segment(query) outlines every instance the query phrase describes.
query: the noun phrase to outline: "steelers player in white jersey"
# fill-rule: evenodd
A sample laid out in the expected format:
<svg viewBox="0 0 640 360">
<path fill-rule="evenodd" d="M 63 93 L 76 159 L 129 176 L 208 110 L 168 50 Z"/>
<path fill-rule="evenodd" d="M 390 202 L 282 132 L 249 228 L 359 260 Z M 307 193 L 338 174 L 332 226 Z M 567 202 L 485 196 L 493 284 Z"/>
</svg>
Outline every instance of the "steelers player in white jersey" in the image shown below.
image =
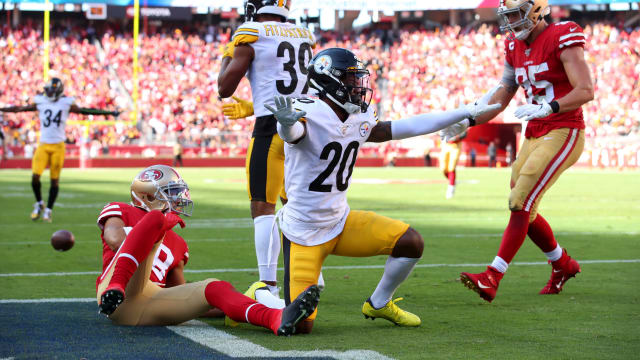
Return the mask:
<svg viewBox="0 0 640 360">
<path fill-rule="evenodd" d="M 246 74 L 251 86 L 253 103 L 236 98 L 237 103 L 227 105 L 223 111 L 232 118 L 246 117 L 253 114 L 255 109 L 256 120 L 246 158 L 247 188 L 250 201 L 251 215 L 254 221 L 254 237 L 260 280 L 268 285 L 274 294 L 278 293 L 276 275 L 280 245 L 277 227 L 273 226 L 276 202 L 279 196 L 286 203 L 286 195 L 283 191 L 284 171 L 284 143 L 277 134 L 275 117 L 263 106 L 267 104 L 274 105 L 273 98 L 277 95 L 284 95 L 296 98 L 304 96 L 308 92 L 307 77 L 307 66 L 313 55 L 312 50 L 315 46 L 315 38 L 308 29 L 287 22 L 290 5 L 290 0 L 246 0 L 245 5 L 245 14 L 247 21 L 238 27 L 224 53 L 218 81 L 219 97 L 224 98 L 232 96 L 241 80 Z"/>
<path fill-rule="evenodd" d="M 313 59 L 309 67 L 308 85 L 318 91 L 318 99 L 294 99 L 277 97 L 275 107 L 264 105 L 276 116 L 278 133 L 285 142 L 285 189 L 289 200 L 277 215 L 283 235 L 283 249 L 285 269 L 284 285 L 286 302 L 290 302 L 308 286 L 316 281 L 324 260 L 329 254 L 354 257 L 365 257 L 389 254 L 382 277 L 376 288 L 362 306 L 362 311 L 366 318 L 383 318 L 402 326 L 418 326 L 422 322 L 418 316 L 400 309 L 392 298 L 397 288 L 408 276 L 422 255 L 424 243 L 420 234 L 406 223 L 367 211 L 350 210 L 346 196 L 359 148 L 366 142 L 381 142 L 431 133 L 500 107 L 500 104 L 488 105 L 489 94 L 472 104 L 445 112 L 419 115 L 395 121 L 378 121 L 376 113 L 369 105 L 372 93 L 369 83 L 369 72 L 351 51 L 337 47 L 320 51 Z M 316 312 L 299 325 L 298 331 L 306 333 L 311 331 Z"/>
<path fill-rule="evenodd" d="M 0 108 L 1 112 L 16 112 L 39 111 L 40 135 L 39 143 L 32 160 L 32 179 L 31 184 L 36 200 L 33 211 L 30 218 L 35 221 L 42 215 L 43 221 L 52 222 L 52 209 L 59 191 L 59 179 L 64 160 L 65 148 L 64 142 L 66 137 L 65 132 L 66 122 L 70 112 L 74 113 L 96 115 L 110 115 L 117 116 L 120 112 L 88 108 L 81 108 L 74 104 L 74 98 L 63 95 L 64 87 L 62 81 L 57 78 L 52 78 L 44 88 L 44 94 L 35 95 L 33 103 L 25 106 L 16 106 Z M 40 177 L 47 166 L 50 166 L 50 179 L 51 183 L 46 209 L 42 199 Z"/>
</svg>

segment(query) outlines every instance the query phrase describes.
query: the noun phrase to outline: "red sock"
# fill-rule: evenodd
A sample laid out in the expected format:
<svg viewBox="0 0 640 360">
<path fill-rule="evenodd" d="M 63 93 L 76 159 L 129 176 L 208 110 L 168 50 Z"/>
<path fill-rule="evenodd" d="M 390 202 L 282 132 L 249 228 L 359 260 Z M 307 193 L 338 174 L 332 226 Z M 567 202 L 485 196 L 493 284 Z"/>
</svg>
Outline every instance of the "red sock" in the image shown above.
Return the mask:
<svg viewBox="0 0 640 360">
<path fill-rule="evenodd" d="M 503 234 L 502 241 L 497 255 L 509 264 L 517 252 L 522 245 L 527 234 L 527 230 L 529 225 L 529 212 L 522 210 L 518 211 L 512 211 L 509 223 Z"/>
<path fill-rule="evenodd" d="M 456 172 L 455 170 L 448 172 L 449 185 L 455 186 L 453 185 L 457 184 L 455 183 L 456 179 Z"/>
<path fill-rule="evenodd" d="M 269 308 L 242 294 L 235 290 L 231 284 L 225 281 L 213 281 L 206 286 L 205 291 L 205 297 L 210 305 L 219 309 L 236 322 L 248 323 L 270 329 L 276 334 L 281 321 L 282 310 Z"/>
<path fill-rule="evenodd" d="M 115 267 L 109 286 L 116 285 L 124 289 L 142 261 L 148 256 L 154 245 L 157 241 L 161 240 L 165 232 L 163 229 L 165 218 L 162 212 L 156 210 L 148 213 L 135 225 L 122 244 L 116 254 Z"/>
<path fill-rule="evenodd" d="M 550 252 L 554 250 L 558 245 L 557 241 L 556 241 L 551 228 L 547 221 L 539 214 L 538 214 L 534 221 L 529 224 L 528 235 L 535 244 L 544 252 Z"/>
</svg>

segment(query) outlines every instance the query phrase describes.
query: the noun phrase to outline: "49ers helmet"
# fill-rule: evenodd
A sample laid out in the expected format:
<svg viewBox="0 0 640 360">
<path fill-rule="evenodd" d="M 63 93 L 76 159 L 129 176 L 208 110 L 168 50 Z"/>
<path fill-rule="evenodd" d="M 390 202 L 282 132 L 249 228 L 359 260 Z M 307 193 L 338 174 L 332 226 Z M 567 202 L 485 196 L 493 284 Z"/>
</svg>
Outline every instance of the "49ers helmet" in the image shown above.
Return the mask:
<svg viewBox="0 0 640 360">
<path fill-rule="evenodd" d="M 369 86 L 370 73 L 353 52 L 342 48 L 329 48 L 318 53 L 311 61 L 308 67 L 308 86 L 317 90 L 320 98 L 327 98 L 345 110 L 347 113 L 352 114 L 360 112 L 366 112 L 372 97 L 373 91 Z"/>
<path fill-rule="evenodd" d="M 64 90 L 64 86 L 62 82 L 59 78 L 54 77 L 45 85 L 44 90 L 45 94 L 50 100 L 57 101 L 62 94 Z"/>
<path fill-rule="evenodd" d="M 513 33 L 518 40 L 525 40 L 538 23 L 547 15 L 550 13 L 550 8 L 548 5 L 548 0 L 501 0 L 497 13 L 503 20 L 503 25 L 500 26 L 501 31 L 509 31 Z M 514 14 L 518 14 L 517 20 L 511 22 L 510 18 Z"/>
<path fill-rule="evenodd" d="M 163 212 L 170 211 L 187 216 L 191 216 L 193 209 L 193 203 L 190 197 L 188 186 L 174 168 L 164 165 L 153 165 L 141 171 L 134 179 L 131 185 L 131 197 L 133 205 L 148 211 L 155 210 L 159 210 Z"/>
<path fill-rule="evenodd" d="M 278 15 L 283 17 L 283 21 L 286 21 L 289 15 L 290 5 L 291 0 L 245 0 L 244 6 L 245 12 L 245 21 L 255 21 L 258 14 L 267 14 Z"/>
</svg>

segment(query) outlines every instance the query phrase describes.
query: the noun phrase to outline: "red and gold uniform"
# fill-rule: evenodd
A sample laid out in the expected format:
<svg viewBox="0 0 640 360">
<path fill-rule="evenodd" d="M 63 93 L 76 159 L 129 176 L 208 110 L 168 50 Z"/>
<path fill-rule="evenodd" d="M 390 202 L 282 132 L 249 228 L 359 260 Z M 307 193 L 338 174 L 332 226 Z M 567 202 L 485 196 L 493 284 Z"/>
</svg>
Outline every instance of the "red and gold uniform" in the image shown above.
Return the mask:
<svg viewBox="0 0 640 360">
<path fill-rule="evenodd" d="M 526 139 L 513 165 L 511 181 L 512 189 L 509 200 L 509 205 L 512 210 L 524 210 L 530 213 L 530 222 L 536 218 L 539 201 L 561 174 L 578 160 L 584 148 L 584 125 L 582 109 L 561 113 L 554 113 L 544 118 L 534 119 L 528 122 L 525 134 Z M 528 104 L 541 104 L 543 100 L 549 103 L 565 96 L 573 89 L 560 58 L 561 53 L 566 49 L 577 46 L 584 47 L 586 40 L 581 27 L 573 22 L 568 21 L 550 25 L 530 44 L 517 39 L 511 34 L 505 41 L 506 63 L 515 69 L 515 82 L 524 89 Z"/>
<path fill-rule="evenodd" d="M 122 325 L 164 325 L 180 323 L 194 318 L 207 312 L 211 307 L 204 295 L 207 284 L 218 279 L 210 279 L 164 289 L 166 282 L 166 275 L 182 261 L 187 262 L 189 255 L 185 240 L 170 229 L 161 241 L 156 242 L 148 257 L 141 262 L 126 287 L 126 299 L 110 317 L 116 323 Z M 97 221 L 100 228 L 103 247 L 103 272 L 96 280 L 97 299 L 100 304 L 100 297 L 109 284 L 114 272 L 114 260 L 119 252 L 115 252 L 108 247 L 103 237 L 104 226 L 107 220 L 112 217 L 119 217 L 124 223 L 124 230 L 128 234 L 131 230 L 148 212 L 140 208 L 120 202 L 114 202 L 105 206 L 102 210 Z M 125 239 L 119 250 L 123 247 L 128 238 Z"/>
<path fill-rule="evenodd" d="M 155 253 L 153 264 L 149 280 L 160 287 L 166 287 L 166 275 L 183 261 L 185 266 L 189 258 L 188 247 L 184 239 L 171 230 L 169 230 Z M 147 213 L 147 211 L 125 203 L 113 202 L 105 206 L 98 217 L 98 225 L 102 230 L 107 220 L 112 217 L 117 217 L 123 220 L 125 225 L 125 232 L 128 233 L 138 221 L 142 219 Z M 106 243 L 103 238 L 103 234 L 101 234 L 103 249 L 103 274 L 110 265 L 116 253 Z M 98 284 L 102 274 L 98 279 Z"/>
</svg>

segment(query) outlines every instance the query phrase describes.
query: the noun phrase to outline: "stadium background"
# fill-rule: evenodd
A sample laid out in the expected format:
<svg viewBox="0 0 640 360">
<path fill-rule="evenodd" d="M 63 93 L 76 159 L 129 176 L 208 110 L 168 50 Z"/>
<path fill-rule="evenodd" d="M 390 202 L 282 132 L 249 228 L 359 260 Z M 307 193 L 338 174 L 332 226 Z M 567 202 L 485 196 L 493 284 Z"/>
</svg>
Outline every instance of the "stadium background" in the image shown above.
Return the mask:
<svg viewBox="0 0 640 360">
<path fill-rule="evenodd" d="M 141 0 L 138 73 L 133 74 L 133 1 L 113 0 L 90 5 L 77 1 L 34 1 L 3 2 L 1 13 L 0 51 L 2 56 L 0 77 L 5 85 L 0 91 L 0 106 L 25 104 L 42 89 L 45 52 L 43 10 L 50 11 L 49 75 L 62 78 L 67 94 L 76 97 L 79 105 L 125 110 L 114 123 L 95 116 L 71 115 L 67 133 L 67 167 L 140 167 L 158 160 L 170 164 L 174 143 L 182 143 L 186 166 L 243 166 L 253 118 L 232 121 L 223 117 L 216 89 L 222 49 L 242 19 L 242 1 L 189 1 Z M 383 119 L 395 119 L 423 112 L 450 109 L 481 94 L 501 77 L 503 45 L 494 9 L 499 0 L 463 0 L 446 4 L 436 1 L 294 1 L 291 21 L 302 22 L 313 28 L 322 48 L 336 46 L 350 48 L 367 62 L 374 79 L 374 102 Z M 574 20 L 584 27 L 588 39 L 586 55 L 594 78 L 596 99 L 585 106 L 587 147 L 578 165 L 621 168 L 640 166 L 640 85 L 640 16 L 637 2 L 590 0 L 552 0 L 552 21 Z M 515 107 L 525 101 L 520 91 L 508 110 L 489 125 L 472 129 L 463 146 L 461 164 L 471 166 L 471 152 L 477 154 L 476 166 L 487 165 L 487 147 L 492 140 L 498 147 L 498 165 L 506 165 L 507 145 L 518 146 L 521 126 L 512 115 Z M 440 140 L 435 135 L 362 148 L 359 165 L 424 166 L 427 153 L 436 167 Z M 3 130 L 9 137 L 8 159 L 0 164 L 1 168 L 28 168 L 38 138 L 39 124 L 34 113 L 4 114 Z M 249 84 L 244 79 L 235 96 L 251 99 Z"/>
</svg>

